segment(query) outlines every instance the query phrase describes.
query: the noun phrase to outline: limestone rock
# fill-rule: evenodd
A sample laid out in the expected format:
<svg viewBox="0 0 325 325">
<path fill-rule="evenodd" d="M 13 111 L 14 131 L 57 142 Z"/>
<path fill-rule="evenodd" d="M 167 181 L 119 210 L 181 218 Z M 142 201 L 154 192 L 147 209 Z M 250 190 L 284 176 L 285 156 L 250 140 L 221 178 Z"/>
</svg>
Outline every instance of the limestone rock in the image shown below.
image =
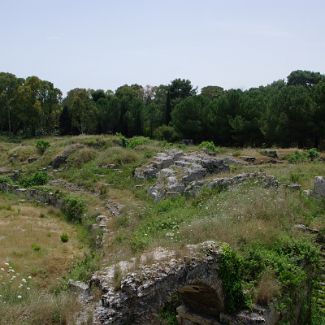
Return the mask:
<svg viewBox="0 0 325 325">
<path fill-rule="evenodd" d="M 207 155 L 200 152 L 196 152 L 192 153 L 184 153 L 174 161 L 169 167 L 161 169 L 156 175 L 157 179 L 157 183 L 148 189 L 149 194 L 157 201 L 163 198 L 163 197 L 174 196 L 184 193 L 186 186 L 191 182 L 200 180 L 208 174 L 229 171 L 229 167 L 227 163 L 225 163 L 225 159 Z"/>
<path fill-rule="evenodd" d="M 238 185 L 249 180 L 253 180 L 258 182 L 262 184 L 263 186 L 268 187 L 278 187 L 279 184 L 275 177 L 267 175 L 264 173 L 258 172 L 253 173 L 245 173 L 236 175 L 232 177 L 222 177 L 216 178 L 212 180 L 206 181 L 200 180 L 202 181 L 196 181 L 192 182 L 187 186 L 185 190 L 185 194 L 192 195 L 196 195 L 204 185 L 211 189 L 216 188 L 226 188 Z"/>
<path fill-rule="evenodd" d="M 322 176 L 317 176 L 316 178 L 315 176 L 314 187 L 312 194 L 317 197 L 324 198 L 325 198 L 325 178 Z"/>
<path fill-rule="evenodd" d="M 220 248 L 215 242 L 207 242 L 197 245 L 191 245 L 187 250 L 190 257 L 172 257 L 165 261 L 161 261 L 148 265 L 140 265 L 136 271 L 124 273 L 119 262 L 119 268 L 122 275 L 119 288 L 118 290 L 114 284 L 116 277 L 113 272 L 116 267 L 111 267 L 95 273 L 92 278 L 91 284 L 99 287 L 103 293 L 101 298 L 102 306 L 95 309 L 94 315 L 99 324 L 123 324 L 127 323 L 138 324 L 151 324 L 151 316 L 157 313 L 170 298 L 174 294 L 181 288 L 193 288 L 204 286 L 209 289 L 209 297 L 218 302 L 214 307 L 214 312 L 219 313 L 223 311 L 224 299 L 221 281 L 218 276 L 218 259 L 220 252 Z"/>
<path fill-rule="evenodd" d="M 85 295 L 89 294 L 89 287 L 86 283 L 79 281 L 75 281 L 71 279 L 69 279 L 68 284 L 69 288 L 75 292 L 79 294 Z"/>
<path fill-rule="evenodd" d="M 183 153 L 184 152 L 173 149 L 168 151 L 160 153 L 157 154 L 150 163 L 142 167 L 136 168 L 134 175 L 136 178 L 143 179 L 155 178 L 158 172 L 163 169 L 168 167 L 173 164 L 176 159 L 180 158 L 183 154 Z"/>
</svg>

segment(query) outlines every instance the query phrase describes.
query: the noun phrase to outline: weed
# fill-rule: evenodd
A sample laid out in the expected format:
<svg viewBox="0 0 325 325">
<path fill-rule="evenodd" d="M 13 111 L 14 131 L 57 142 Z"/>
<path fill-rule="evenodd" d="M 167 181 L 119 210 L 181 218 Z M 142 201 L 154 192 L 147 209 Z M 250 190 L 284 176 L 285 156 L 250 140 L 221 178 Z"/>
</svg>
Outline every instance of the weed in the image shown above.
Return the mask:
<svg viewBox="0 0 325 325">
<path fill-rule="evenodd" d="M 50 143 L 46 141 L 42 140 L 38 140 L 36 143 L 36 148 L 39 154 L 43 155 L 48 148 L 50 147 Z"/>
<path fill-rule="evenodd" d="M 41 246 L 39 244 L 33 243 L 31 246 L 32 250 L 36 252 L 39 252 L 41 250 Z"/>
<path fill-rule="evenodd" d="M 61 241 L 61 242 L 65 243 L 69 241 L 69 237 L 68 234 L 64 233 L 63 234 L 62 233 L 60 237 Z"/>
<path fill-rule="evenodd" d="M 212 141 L 203 141 L 199 146 L 200 149 L 205 151 L 209 153 L 216 153 L 220 152 L 220 149 L 216 146 L 215 145 Z"/>
<path fill-rule="evenodd" d="M 28 176 L 26 176 L 20 180 L 20 183 L 25 187 L 29 187 L 33 186 L 44 185 L 49 181 L 49 177 L 47 173 L 44 171 L 40 171 Z"/>
</svg>

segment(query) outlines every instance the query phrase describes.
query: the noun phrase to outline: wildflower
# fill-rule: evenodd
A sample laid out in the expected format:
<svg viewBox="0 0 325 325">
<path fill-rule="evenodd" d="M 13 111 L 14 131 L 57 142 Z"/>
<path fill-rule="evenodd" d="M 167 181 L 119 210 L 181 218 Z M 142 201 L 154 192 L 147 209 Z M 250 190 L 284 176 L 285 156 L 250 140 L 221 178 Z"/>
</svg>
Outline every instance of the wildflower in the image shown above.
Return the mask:
<svg viewBox="0 0 325 325">
<path fill-rule="evenodd" d="M 28 281 L 24 278 L 23 277 L 22 282 L 26 283 Z"/>
<path fill-rule="evenodd" d="M 4 268 L 1 268 L 1 271 L 4 271 Z"/>
<path fill-rule="evenodd" d="M 20 299 L 23 297 L 20 295 L 18 295 L 17 298 Z"/>
<path fill-rule="evenodd" d="M 7 266 L 9 266 L 9 263 L 5 262 L 4 264 Z"/>
<path fill-rule="evenodd" d="M 29 276 L 28 275 L 28 279 L 31 279 L 33 277 Z"/>
<path fill-rule="evenodd" d="M 30 290 L 30 287 L 27 287 L 27 290 Z"/>
</svg>

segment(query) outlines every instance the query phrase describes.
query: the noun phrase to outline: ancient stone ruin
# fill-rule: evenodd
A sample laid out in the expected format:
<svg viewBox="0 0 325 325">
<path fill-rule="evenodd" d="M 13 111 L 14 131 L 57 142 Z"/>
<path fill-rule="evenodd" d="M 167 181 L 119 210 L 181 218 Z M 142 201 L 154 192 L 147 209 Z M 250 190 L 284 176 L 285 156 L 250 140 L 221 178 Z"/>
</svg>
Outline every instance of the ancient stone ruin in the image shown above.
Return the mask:
<svg viewBox="0 0 325 325">
<path fill-rule="evenodd" d="M 324 198 L 325 198 L 325 178 L 322 176 L 318 176 L 316 178 L 315 176 L 314 186 L 314 190 L 313 188 L 312 193 L 315 197 Z"/>
<path fill-rule="evenodd" d="M 186 187 L 192 182 L 204 178 L 206 175 L 216 173 L 225 172 L 229 171 L 229 166 L 227 158 L 220 158 L 206 154 L 197 152 L 191 153 L 185 153 L 181 151 L 172 150 L 164 153 L 160 153 L 154 157 L 153 161 L 143 167 L 136 169 L 135 173 L 135 177 L 140 178 L 157 178 L 156 184 L 149 189 L 149 193 L 156 201 L 166 196 L 171 196 L 184 192 Z"/>
<path fill-rule="evenodd" d="M 248 164 L 243 160 L 239 160 L 229 156 L 222 157 L 218 156 L 213 156 L 203 153 L 197 152 L 185 153 L 181 151 L 171 150 L 166 152 L 157 154 L 150 163 L 135 170 L 135 177 L 144 179 L 151 178 L 156 178 L 156 183 L 148 189 L 149 194 L 157 201 L 165 197 L 171 197 L 180 194 L 196 195 L 203 186 L 210 188 L 226 188 L 240 184 L 246 181 L 251 180 L 259 182 L 266 187 L 278 187 L 278 182 L 273 176 L 269 176 L 264 173 L 257 172 L 240 174 L 230 177 L 219 177 L 212 179 L 206 179 L 206 176 L 225 172 L 229 172 L 229 164 Z"/>
<path fill-rule="evenodd" d="M 93 324 L 156 324 L 156 316 L 163 307 L 176 293 L 180 298 L 180 305 L 177 309 L 179 324 L 189 325 L 202 324 L 275 324 L 279 317 L 272 308 L 263 308 L 256 305 L 252 311 L 242 311 L 234 315 L 225 314 L 225 303 L 222 280 L 219 276 L 219 259 L 223 249 L 214 242 L 209 241 L 201 244 L 186 246 L 183 257 L 177 257 L 175 252 L 159 249 L 151 256 L 152 264 L 148 263 L 148 256 L 142 256 L 138 264 L 134 259 L 128 262 L 124 261 L 95 273 L 91 279 L 90 286 L 99 288 L 101 293 L 101 303 L 93 307 Z M 142 265 L 141 260 L 147 263 Z"/>
<path fill-rule="evenodd" d="M 211 180 L 206 180 L 194 181 L 189 184 L 185 189 L 185 194 L 194 195 L 198 193 L 203 186 L 211 189 L 216 188 L 224 189 L 228 188 L 232 186 L 238 185 L 247 181 L 252 181 L 257 182 L 266 187 L 278 187 L 279 183 L 275 177 L 266 174 L 261 172 L 254 172 L 252 173 L 244 173 L 240 174 L 230 177 L 218 177 Z"/>
</svg>

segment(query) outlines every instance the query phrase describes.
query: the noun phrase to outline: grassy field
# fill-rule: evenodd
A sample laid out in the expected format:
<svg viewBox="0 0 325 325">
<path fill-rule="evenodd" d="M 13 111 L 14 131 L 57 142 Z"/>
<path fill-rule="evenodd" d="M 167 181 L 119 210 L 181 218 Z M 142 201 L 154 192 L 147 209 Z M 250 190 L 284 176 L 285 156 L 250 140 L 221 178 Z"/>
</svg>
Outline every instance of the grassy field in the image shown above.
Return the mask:
<svg viewBox="0 0 325 325">
<path fill-rule="evenodd" d="M 68 308 L 63 306 L 71 297 L 66 293 L 54 294 L 63 276 L 67 274 L 77 260 L 82 259 L 87 249 L 79 239 L 78 229 L 74 226 L 65 222 L 61 213 L 53 208 L 40 206 L 20 200 L 12 195 L 2 194 L 0 198 L 0 309 L 1 316 L 0 324 L 36 324 L 57 323 L 68 315 Z M 65 233 L 68 241 L 64 242 L 60 239 Z"/>
<path fill-rule="evenodd" d="M 163 246 L 182 252 L 184 245 L 210 240 L 227 243 L 237 252 L 243 256 L 250 254 L 252 247 L 259 247 L 256 251 L 273 250 L 275 243 L 297 241 L 314 245 L 312 238 L 293 229 L 298 222 L 321 230 L 325 229 L 325 202 L 307 196 L 301 191 L 292 191 L 282 186 L 278 189 L 266 188 L 252 181 L 224 191 L 204 189 L 197 197 L 187 198 L 181 196 L 156 203 L 148 196 L 147 189 L 154 181 L 134 179 L 133 174 L 135 168 L 147 162 L 157 153 L 170 148 L 176 148 L 186 151 L 198 151 L 199 147 L 164 143 L 144 138 L 133 138 L 123 147 L 123 138 L 116 136 L 78 136 L 41 138 L 50 144 L 44 153 L 38 152 L 36 144 L 39 139 L 20 140 L 0 138 L 0 167 L 3 171 L 0 178 L 5 179 L 8 171 L 19 170 L 18 176 L 13 181 L 20 185 L 40 171 L 46 173 L 47 179 L 43 186 L 52 191 L 59 190 L 67 195 L 73 195 L 85 202 L 85 214 L 80 225 L 70 222 L 58 211 L 51 208 L 20 201 L 16 196 L 0 194 L 0 262 L 6 270 L 6 277 L 10 266 L 19 275 L 18 288 L 12 287 L 13 296 L 18 296 L 22 277 L 30 282 L 28 298 L 8 300 L 8 304 L 0 304 L 0 314 L 11 315 L 6 318 L 7 323 L 14 324 L 13 318 L 26 317 L 26 324 L 64 324 L 63 320 L 72 316 L 63 306 L 74 297 L 62 288 L 69 277 L 85 280 L 93 269 L 137 256 L 158 246 Z M 314 176 L 325 175 L 325 165 L 322 160 L 323 154 L 313 160 L 307 158 L 308 152 L 294 148 L 277 150 L 279 161 L 272 164 L 259 148 L 217 148 L 216 154 L 235 157 L 250 156 L 256 159 L 256 164 L 232 165 L 229 173 L 222 175 L 227 176 L 246 172 L 261 171 L 274 176 L 283 184 L 298 183 L 305 189 L 312 189 Z M 101 250 L 93 248 L 93 239 L 89 233 L 89 226 L 100 213 L 108 215 L 107 200 L 123 205 L 121 216 L 109 218 L 109 236 Z M 270 287 L 270 280 L 275 289 L 271 296 L 276 296 L 281 289 L 281 285 L 264 270 L 256 280 L 253 300 L 265 298 L 265 287 Z M 75 144 L 82 145 L 69 156 L 66 163 L 56 170 L 48 167 L 54 157 Z M 40 313 L 32 295 L 42 292 L 45 306 Z M 68 233 L 69 241 L 63 244 L 60 236 Z"/>
</svg>

